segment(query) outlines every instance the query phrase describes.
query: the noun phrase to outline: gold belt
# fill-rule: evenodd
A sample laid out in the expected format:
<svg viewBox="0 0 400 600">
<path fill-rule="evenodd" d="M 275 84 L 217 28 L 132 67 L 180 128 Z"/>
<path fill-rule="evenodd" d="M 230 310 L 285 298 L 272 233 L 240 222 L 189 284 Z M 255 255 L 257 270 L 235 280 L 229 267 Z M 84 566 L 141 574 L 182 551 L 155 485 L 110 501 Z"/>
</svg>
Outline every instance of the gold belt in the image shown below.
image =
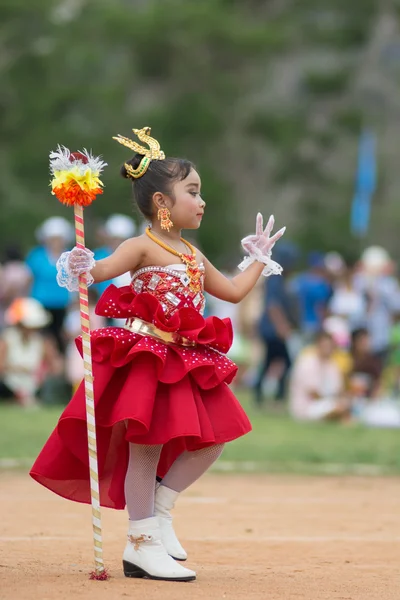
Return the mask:
<svg viewBox="0 0 400 600">
<path fill-rule="evenodd" d="M 134 333 L 144 336 L 149 336 L 154 338 L 167 344 L 173 344 L 190 347 L 196 346 L 196 342 L 182 336 L 176 332 L 169 332 L 161 330 L 154 325 L 139 318 L 128 318 L 124 326 L 125 329 Z"/>
</svg>

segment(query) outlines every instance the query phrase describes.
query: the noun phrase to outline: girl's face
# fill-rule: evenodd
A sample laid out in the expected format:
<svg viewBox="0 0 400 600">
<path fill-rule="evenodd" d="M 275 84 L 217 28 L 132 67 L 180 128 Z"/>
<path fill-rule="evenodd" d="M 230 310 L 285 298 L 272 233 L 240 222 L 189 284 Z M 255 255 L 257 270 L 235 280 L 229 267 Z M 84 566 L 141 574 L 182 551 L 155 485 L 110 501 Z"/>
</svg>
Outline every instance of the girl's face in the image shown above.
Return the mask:
<svg viewBox="0 0 400 600">
<path fill-rule="evenodd" d="M 204 212 L 205 203 L 200 194 L 201 188 L 201 181 L 197 172 L 192 169 L 188 176 L 183 180 L 176 183 L 173 188 L 174 205 L 168 207 L 171 213 L 171 219 L 176 229 L 198 229 L 201 223 Z"/>
</svg>

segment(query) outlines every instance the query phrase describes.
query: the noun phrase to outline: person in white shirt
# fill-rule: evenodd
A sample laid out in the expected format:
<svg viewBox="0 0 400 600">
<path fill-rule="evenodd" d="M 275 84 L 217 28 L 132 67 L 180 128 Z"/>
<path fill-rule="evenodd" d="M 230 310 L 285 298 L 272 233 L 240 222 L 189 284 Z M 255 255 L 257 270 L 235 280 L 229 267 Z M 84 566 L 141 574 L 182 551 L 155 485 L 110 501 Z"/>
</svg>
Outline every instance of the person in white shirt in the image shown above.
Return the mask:
<svg viewBox="0 0 400 600">
<path fill-rule="evenodd" d="M 290 413 L 295 419 L 307 421 L 315 421 L 327 419 L 343 419 L 349 416 L 349 405 L 344 396 L 344 381 L 343 376 L 337 363 L 334 359 L 335 344 L 331 335 L 326 332 L 322 332 L 317 335 L 314 345 L 305 349 L 299 356 L 294 365 L 290 381 L 289 394 L 289 407 Z"/>
<path fill-rule="evenodd" d="M 13 400 L 22 406 L 28 407 L 36 405 L 36 397 L 40 387 L 49 375 L 61 376 L 63 369 L 63 361 L 56 344 L 52 337 L 43 335 L 41 330 L 48 325 L 51 320 L 51 316 L 38 301 L 32 298 L 17 298 L 10 306 L 5 315 L 7 326 L 3 331 L 0 338 L 0 398 Z"/>
<path fill-rule="evenodd" d="M 342 274 L 334 286 L 334 292 L 329 304 L 329 311 L 331 315 L 345 319 L 351 332 L 363 325 L 367 308 L 366 300 L 363 294 L 355 287 L 354 282 L 353 273 L 351 269 L 346 269 Z"/>
</svg>

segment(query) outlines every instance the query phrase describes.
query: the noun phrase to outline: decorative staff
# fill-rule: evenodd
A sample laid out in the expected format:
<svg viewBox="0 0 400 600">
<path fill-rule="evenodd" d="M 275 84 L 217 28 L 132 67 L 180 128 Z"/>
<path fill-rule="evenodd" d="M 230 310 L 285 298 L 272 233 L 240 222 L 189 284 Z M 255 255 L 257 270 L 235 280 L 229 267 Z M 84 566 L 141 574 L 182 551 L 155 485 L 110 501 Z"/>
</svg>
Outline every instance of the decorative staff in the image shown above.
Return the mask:
<svg viewBox="0 0 400 600">
<path fill-rule="evenodd" d="M 58 146 L 57 150 L 50 153 L 50 170 L 53 177 L 51 184 L 52 192 L 62 204 L 74 207 L 74 212 L 76 243 L 77 249 L 85 248 L 83 207 L 89 206 L 95 199 L 97 195 L 102 193 L 103 185 L 99 177 L 106 163 L 86 150 L 72 153 L 65 147 Z M 93 534 L 95 563 L 95 569 L 90 575 L 90 579 L 103 580 L 109 579 L 104 566 L 102 543 L 102 535 L 98 470 L 93 381 L 89 317 L 88 286 L 91 282 L 89 274 L 80 275 L 75 286 L 71 284 L 71 276 L 66 272 L 65 280 L 62 276 L 58 278 L 58 283 L 72 291 L 79 291 L 81 330 L 83 346 L 84 376 L 89 463 Z"/>
</svg>

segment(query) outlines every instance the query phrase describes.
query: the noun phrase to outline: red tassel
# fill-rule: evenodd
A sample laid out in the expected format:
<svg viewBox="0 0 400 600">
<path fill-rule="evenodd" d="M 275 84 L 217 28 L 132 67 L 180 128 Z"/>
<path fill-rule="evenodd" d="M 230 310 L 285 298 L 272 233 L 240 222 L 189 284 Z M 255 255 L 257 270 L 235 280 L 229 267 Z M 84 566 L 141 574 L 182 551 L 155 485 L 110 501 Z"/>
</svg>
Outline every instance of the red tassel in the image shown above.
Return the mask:
<svg viewBox="0 0 400 600">
<path fill-rule="evenodd" d="M 92 571 L 89 576 L 89 579 L 92 580 L 104 581 L 109 580 L 111 576 L 109 574 L 105 568 L 104 570 L 99 573 L 95 571 Z"/>
</svg>

